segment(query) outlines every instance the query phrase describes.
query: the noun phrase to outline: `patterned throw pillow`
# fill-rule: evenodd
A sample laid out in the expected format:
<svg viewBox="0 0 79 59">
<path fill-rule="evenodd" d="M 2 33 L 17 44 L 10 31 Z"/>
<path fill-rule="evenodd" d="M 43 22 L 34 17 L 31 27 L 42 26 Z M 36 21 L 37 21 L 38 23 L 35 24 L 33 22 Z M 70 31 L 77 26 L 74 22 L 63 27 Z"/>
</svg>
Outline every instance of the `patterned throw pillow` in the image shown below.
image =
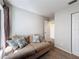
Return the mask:
<svg viewBox="0 0 79 59">
<path fill-rule="evenodd" d="M 28 44 L 25 39 L 17 39 L 17 42 L 20 48 L 22 48 L 26 46 Z"/>
<path fill-rule="evenodd" d="M 32 43 L 33 42 L 37 43 L 40 42 L 40 36 L 38 35 L 33 35 Z"/>
<path fill-rule="evenodd" d="M 18 49 L 18 47 L 19 47 L 17 42 L 15 41 L 17 40 L 7 40 L 8 45 L 12 47 L 14 50 Z"/>
</svg>

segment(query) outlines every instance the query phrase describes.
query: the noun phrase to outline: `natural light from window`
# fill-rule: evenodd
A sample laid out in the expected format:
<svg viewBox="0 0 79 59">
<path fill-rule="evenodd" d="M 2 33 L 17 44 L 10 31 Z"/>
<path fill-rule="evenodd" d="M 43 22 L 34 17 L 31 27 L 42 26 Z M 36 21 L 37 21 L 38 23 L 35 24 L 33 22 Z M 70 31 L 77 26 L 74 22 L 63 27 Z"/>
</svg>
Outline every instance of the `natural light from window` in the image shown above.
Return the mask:
<svg viewBox="0 0 79 59">
<path fill-rule="evenodd" d="M 54 38 L 55 30 L 55 26 L 54 21 L 51 21 L 49 22 L 50 26 L 50 38 L 54 39 L 55 37 Z"/>
</svg>

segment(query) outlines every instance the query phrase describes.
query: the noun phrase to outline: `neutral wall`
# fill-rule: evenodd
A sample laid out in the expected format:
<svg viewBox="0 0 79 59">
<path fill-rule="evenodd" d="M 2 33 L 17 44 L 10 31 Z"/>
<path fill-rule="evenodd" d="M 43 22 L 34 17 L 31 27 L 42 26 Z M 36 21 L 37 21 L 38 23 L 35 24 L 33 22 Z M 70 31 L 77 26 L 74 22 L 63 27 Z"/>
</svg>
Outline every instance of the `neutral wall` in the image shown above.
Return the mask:
<svg viewBox="0 0 79 59">
<path fill-rule="evenodd" d="M 71 53 L 71 14 L 77 12 L 79 12 L 79 3 L 76 3 L 72 5 L 68 8 L 62 10 L 55 13 L 55 46 L 61 49 L 63 49 L 63 50 L 68 52 Z"/>
<path fill-rule="evenodd" d="M 33 13 L 27 12 L 29 11 L 22 10 L 22 9 L 11 6 L 10 9 L 10 13 L 11 17 L 10 15 L 11 25 L 11 35 L 17 34 L 22 35 L 26 35 L 35 34 L 39 34 L 43 35 L 44 29 L 43 24 L 44 26 L 44 20 L 47 19 L 43 17 L 35 14 Z"/>
</svg>

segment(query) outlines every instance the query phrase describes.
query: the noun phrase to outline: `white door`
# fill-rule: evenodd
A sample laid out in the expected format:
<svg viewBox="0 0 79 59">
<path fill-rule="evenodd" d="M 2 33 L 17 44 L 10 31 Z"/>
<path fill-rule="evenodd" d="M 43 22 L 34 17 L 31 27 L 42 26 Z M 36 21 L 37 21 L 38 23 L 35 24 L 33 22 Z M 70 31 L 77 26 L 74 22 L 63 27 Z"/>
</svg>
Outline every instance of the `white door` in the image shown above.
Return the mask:
<svg viewBox="0 0 79 59">
<path fill-rule="evenodd" d="M 50 27 L 49 22 L 45 20 L 44 23 L 44 31 L 45 39 L 48 40 L 50 39 Z"/>
<path fill-rule="evenodd" d="M 76 14 L 72 14 L 72 52 L 74 55 L 79 56 L 79 13 L 74 13 Z"/>
<path fill-rule="evenodd" d="M 50 24 L 50 37 L 51 39 L 55 39 L 55 36 L 54 38 L 55 35 L 54 36 L 55 33 L 55 25 L 52 21 Z"/>
</svg>

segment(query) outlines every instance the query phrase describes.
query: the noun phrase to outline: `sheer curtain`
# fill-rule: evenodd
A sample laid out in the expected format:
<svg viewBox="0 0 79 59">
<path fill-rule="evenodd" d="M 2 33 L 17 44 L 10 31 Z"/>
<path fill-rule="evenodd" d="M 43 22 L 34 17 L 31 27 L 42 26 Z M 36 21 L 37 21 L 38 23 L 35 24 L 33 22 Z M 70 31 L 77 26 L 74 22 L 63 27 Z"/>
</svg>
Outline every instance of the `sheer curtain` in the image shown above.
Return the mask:
<svg viewBox="0 0 79 59">
<path fill-rule="evenodd" d="M 1 41 L 1 48 L 3 48 L 4 44 L 5 37 L 4 34 L 4 11 L 2 5 L 0 4 L 1 16 L 0 14 L 1 18 L 1 25 L 0 23 L 1 27 L 1 39 L 0 37 Z M 2 45 L 2 43 L 3 43 L 3 44 Z"/>
<path fill-rule="evenodd" d="M 3 7 L 1 6 L 3 5 L 0 5 L 1 13 L 1 46 L 0 55 L 0 59 L 2 59 L 2 58 L 4 55 L 4 50 L 6 46 L 6 40 L 8 40 L 10 31 L 10 27 L 9 18 L 9 8 L 6 4 L 5 1 Z"/>
<path fill-rule="evenodd" d="M 0 54 L 0 59 L 2 59 L 3 54 L 3 50 L 5 46 L 5 39 L 4 32 L 5 34 L 4 29 L 4 11 L 2 5 L 0 3 L 1 16 L 0 14 L 1 18 L 1 25 L 0 23 L 1 29 L 1 39 L 0 37 L 1 41 L 1 45 Z"/>
</svg>

